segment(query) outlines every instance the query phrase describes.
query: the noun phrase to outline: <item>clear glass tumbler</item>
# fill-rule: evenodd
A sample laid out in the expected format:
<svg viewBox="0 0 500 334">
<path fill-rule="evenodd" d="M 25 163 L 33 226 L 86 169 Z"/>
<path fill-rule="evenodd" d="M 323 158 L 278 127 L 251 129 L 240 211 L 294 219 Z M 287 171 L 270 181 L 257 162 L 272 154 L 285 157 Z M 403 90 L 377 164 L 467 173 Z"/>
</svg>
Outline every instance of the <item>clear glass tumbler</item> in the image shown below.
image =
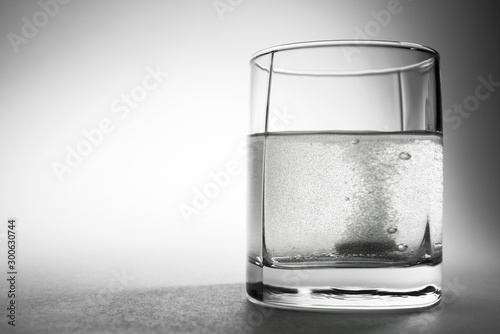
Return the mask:
<svg viewBox="0 0 500 334">
<path fill-rule="evenodd" d="M 252 76 L 251 99 L 251 132 L 249 136 L 249 171 L 247 293 L 250 301 L 278 307 L 306 309 L 390 309 L 427 307 L 439 302 L 441 295 L 443 172 L 443 159 L 439 54 L 430 48 L 414 44 L 382 41 L 318 41 L 279 46 L 256 53 L 250 61 Z"/>
</svg>

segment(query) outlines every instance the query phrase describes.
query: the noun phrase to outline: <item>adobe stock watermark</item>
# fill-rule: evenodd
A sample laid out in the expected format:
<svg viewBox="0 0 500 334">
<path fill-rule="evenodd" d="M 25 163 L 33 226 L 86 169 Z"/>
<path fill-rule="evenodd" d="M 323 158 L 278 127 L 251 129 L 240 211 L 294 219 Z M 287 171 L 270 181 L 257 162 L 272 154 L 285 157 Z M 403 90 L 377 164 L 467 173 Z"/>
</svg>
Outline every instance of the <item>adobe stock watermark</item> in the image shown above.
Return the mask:
<svg viewBox="0 0 500 334">
<path fill-rule="evenodd" d="M 69 145 L 66 146 L 66 155 L 63 162 L 53 161 L 51 166 L 59 182 L 63 182 L 63 177 L 66 173 L 70 173 L 81 164 L 84 158 L 88 156 L 93 152 L 94 148 L 100 146 L 104 140 L 104 138 L 115 130 L 115 124 L 111 118 L 105 117 L 100 120 L 95 128 L 89 129 L 83 129 L 82 134 L 83 138 L 73 147 Z M 140 84 L 135 85 L 128 93 L 123 93 L 112 101 L 110 107 L 112 113 L 117 114 L 120 120 L 125 120 L 129 115 L 132 110 L 137 108 L 141 102 L 145 100 L 153 90 L 157 89 L 164 80 L 170 74 L 161 70 L 158 64 L 154 69 L 149 66 L 146 69 L 146 74 L 143 78 Z"/>
<path fill-rule="evenodd" d="M 19 49 L 22 44 L 26 44 L 38 35 L 40 29 L 44 27 L 49 23 L 50 19 L 54 18 L 60 11 L 61 5 L 66 5 L 72 0 L 40 0 L 38 3 L 40 10 L 34 13 L 31 17 L 31 19 L 25 16 L 21 17 L 22 25 L 19 34 L 12 32 L 7 33 L 7 37 L 15 53 L 19 53 Z"/>
<path fill-rule="evenodd" d="M 135 277 L 126 273 L 124 267 L 119 270 L 113 269 L 110 272 L 110 277 L 106 285 L 97 290 L 97 294 L 88 294 L 88 302 L 92 303 L 93 309 L 106 305 L 112 302 L 111 297 L 115 294 L 125 290 L 133 285 L 135 287 L 137 283 Z M 92 314 L 88 311 L 84 311 L 76 320 L 66 323 L 64 333 L 71 334 L 80 332 L 81 328 L 85 328 L 87 324 L 92 323 L 95 319 L 95 314 Z"/>
<path fill-rule="evenodd" d="M 446 123 L 452 123 L 451 128 L 454 130 L 458 129 L 462 124 L 464 119 L 470 118 L 472 112 L 476 111 L 480 107 L 481 101 L 487 100 L 496 91 L 496 87 L 500 87 L 500 81 L 493 81 L 493 76 L 490 72 L 486 78 L 482 76 L 477 76 L 478 83 L 475 88 L 474 93 L 465 97 L 462 103 L 454 103 L 452 107 L 443 111 L 443 121 Z"/>
<path fill-rule="evenodd" d="M 191 223 L 193 217 L 200 215 L 202 211 L 209 207 L 210 203 L 218 197 L 230 184 L 232 179 L 240 175 L 243 169 L 241 165 L 241 161 L 248 151 L 248 143 L 244 141 L 237 146 L 238 159 L 232 159 L 227 162 L 222 169 L 209 172 L 208 176 L 210 180 L 203 185 L 192 190 L 193 195 L 189 204 L 183 203 L 179 204 L 179 211 L 185 223 Z M 269 120 L 269 124 L 273 131 L 282 131 L 296 116 L 285 107 L 273 108 L 272 116 Z"/>
<path fill-rule="evenodd" d="M 244 1 L 242 0 L 215 0 L 211 3 L 218 16 L 221 21 L 224 21 L 226 13 L 234 11 L 235 9 L 241 5 Z"/>
<path fill-rule="evenodd" d="M 247 314 L 246 323 L 243 327 L 242 330 L 243 333 L 253 333 L 254 330 L 263 325 L 265 319 L 270 317 L 274 312 L 274 308 L 270 307 L 260 307 L 256 310 L 253 310 Z"/>
<path fill-rule="evenodd" d="M 400 0 L 388 0 L 386 7 L 387 8 L 376 11 L 371 9 L 370 14 L 373 19 L 365 23 L 364 27 L 355 26 L 354 29 L 355 34 L 353 38 L 355 40 L 361 41 L 375 39 L 381 32 L 385 28 L 391 23 L 394 16 L 400 14 L 404 8 Z M 361 48 L 352 46 L 350 47 L 341 47 L 344 56 L 349 63 L 351 62 L 354 55 L 361 52 Z M 409 2 L 413 0 L 405 0 Z"/>
</svg>

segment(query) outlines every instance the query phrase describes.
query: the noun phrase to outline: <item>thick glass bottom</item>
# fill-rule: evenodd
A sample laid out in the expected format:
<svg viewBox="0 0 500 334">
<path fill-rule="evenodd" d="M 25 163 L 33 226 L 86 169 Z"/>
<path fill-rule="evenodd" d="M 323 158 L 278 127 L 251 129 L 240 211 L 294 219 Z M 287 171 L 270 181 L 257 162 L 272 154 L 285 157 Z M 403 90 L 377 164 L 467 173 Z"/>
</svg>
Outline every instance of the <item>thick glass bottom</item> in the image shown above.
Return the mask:
<svg viewBox="0 0 500 334">
<path fill-rule="evenodd" d="M 248 273 L 247 292 L 249 300 L 255 303 L 275 307 L 290 309 L 317 310 L 369 310 L 428 308 L 441 300 L 441 264 L 435 265 L 422 265 L 407 267 L 370 268 L 327 268 L 305 269 L 279 269 L 248 263 Z"/>
</svg>

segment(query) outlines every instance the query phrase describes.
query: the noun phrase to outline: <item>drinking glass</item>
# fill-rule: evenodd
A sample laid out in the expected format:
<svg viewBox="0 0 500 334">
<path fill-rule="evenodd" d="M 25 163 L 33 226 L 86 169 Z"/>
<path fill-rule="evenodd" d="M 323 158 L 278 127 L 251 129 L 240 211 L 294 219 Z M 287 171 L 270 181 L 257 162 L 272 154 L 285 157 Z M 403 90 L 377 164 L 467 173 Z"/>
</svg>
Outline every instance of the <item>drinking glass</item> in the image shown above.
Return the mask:
<svg viewBox="0 0 500 334">
<path fill-rule="evenodd" d="M 285 308 L 330 310 L 341 309 L 389 309 L 429 307 L 441 299 L 443 175 L 442 168 L 443 159 L 439 56 L 435 50 L 417 44 L 383 41 L 316 41 L 277 46 L 257 53 L 251 59 L 251 129 L 249 137 L 249 183 L 247 235 L 247 294 L 251 302 Z"/>
</svg>

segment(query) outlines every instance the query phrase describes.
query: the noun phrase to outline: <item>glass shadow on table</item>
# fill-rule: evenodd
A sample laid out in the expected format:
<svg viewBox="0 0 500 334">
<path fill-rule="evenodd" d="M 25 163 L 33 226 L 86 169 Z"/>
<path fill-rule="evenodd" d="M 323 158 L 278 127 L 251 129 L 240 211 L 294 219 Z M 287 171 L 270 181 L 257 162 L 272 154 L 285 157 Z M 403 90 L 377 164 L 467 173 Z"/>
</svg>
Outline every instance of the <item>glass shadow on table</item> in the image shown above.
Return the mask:
<svg viewBox="0 0 500 334">
<path fill-rule="evenodd" d="M 244 332 L 251 333 L 278 333 L 282 332 L 291 333 L 393 333 L 403 334 L 407 333 L 442 332 L 440 316 L 445 310 L 445 303 L 440 303 L 432 308 L 403 310 L 357 311 L 307 311 L 293 310 L 265 307 L 246 301 L 245 309 L 247 318 Z"/>
</svg>

